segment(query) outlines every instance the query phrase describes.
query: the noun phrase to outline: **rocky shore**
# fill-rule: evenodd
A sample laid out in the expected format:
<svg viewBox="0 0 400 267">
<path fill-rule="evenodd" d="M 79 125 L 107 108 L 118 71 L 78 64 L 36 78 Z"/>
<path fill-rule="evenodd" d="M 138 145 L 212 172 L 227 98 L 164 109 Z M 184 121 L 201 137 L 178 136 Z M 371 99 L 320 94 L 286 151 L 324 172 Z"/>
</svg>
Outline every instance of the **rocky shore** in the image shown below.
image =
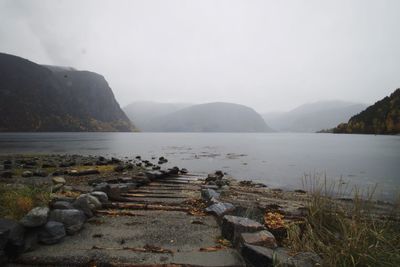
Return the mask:
<svg viewBox="0 0 400 267">
<path fill-rule="evenodd" d="M 21 218 L 0 218 L 0 262 L 12 266 L 62 265 L 136 266 L 272 266 L 319 266 L 321 259 L 318 255 L 308 252 L 291 252 L 285 244 L 286 230 L 284 226 L 290 223 L 301 224 L 307 212 L 304 204 L 309 194 L 301 190 L 287 192 L 250 181 L 238 181 L 220 171 L 205 176 L 191 173 L 186 169 L 177 167 L 163 168 L 168 159 L 162 157 L 146 160 L 139 157 L 123 159 L 74 155 L 14 155 L 0 158 L 0 185 L 10 190 L 23 186 L 39 187 L 50 192 L 50 200 L 41 206 L 33 207 Z"/>
</svg>

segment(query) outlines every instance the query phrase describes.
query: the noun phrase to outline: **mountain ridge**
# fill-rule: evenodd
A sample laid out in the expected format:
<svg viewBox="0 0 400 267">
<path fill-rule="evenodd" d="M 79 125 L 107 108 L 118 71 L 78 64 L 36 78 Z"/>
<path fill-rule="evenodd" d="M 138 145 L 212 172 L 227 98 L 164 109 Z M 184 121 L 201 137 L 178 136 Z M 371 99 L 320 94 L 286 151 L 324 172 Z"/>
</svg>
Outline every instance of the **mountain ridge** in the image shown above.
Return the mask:
<svg viewBox="0 0 400 267">
<path fill-rule="evenodd" d="M 23 58 L 8 54 L 0 53 L 0 111 L 2 115 L 0 119 L 0 131 L 30 132 L 89 131 L 134 131 L 134 127 L 125 114 L 120 108 L 109 85 L 102 75 L 88 71 L 79 71 L 69 67 L 40 65 Z"/>
</svg>

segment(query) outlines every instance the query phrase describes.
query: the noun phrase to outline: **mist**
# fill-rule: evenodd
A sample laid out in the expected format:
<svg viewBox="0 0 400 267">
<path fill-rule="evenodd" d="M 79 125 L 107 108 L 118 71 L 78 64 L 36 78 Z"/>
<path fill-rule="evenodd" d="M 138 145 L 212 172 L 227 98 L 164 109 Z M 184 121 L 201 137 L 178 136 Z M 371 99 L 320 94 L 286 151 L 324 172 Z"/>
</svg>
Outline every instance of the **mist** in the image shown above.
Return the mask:
<svg viewBox="0 0 400 267">
<path fill-rule="evenodd" d="M 400 32 L 399 1 L 317 1 L 121 1 L 34 1 L 2 0 L 0 4 L 0 52 L 14 54 L 41 64 L 69 66 L 82 70 L 88 70 L 102 74 L 110 85 L 120 105 L 124 106 L 134 101 L 149 101 L 199 103 L 219 101 L 239 103 L 255 108 L 259 112 L 288 110 L 307 102 L 338 99 L 355 102 L 372 103 L 400 87 Z"/>
</svg>

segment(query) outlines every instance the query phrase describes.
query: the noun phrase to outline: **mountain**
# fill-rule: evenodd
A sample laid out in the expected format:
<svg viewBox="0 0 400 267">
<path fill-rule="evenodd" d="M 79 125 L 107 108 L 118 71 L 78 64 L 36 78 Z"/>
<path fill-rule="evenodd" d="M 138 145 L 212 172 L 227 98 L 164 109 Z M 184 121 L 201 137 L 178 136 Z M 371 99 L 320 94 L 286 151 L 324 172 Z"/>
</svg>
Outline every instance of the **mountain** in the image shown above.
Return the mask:
<svg viewBox="0 0 400 267">
<path fill-rule="evenodd" d="M 135 125 L 142 131 L 148 131 L 153 128 L 154 121 L 158 118 L 169 114 L 184 108 L 190 106 L 190 104 L 182 103 L 163 103 L 147 101 L 143 101 L 141 102 L 134 102 L 130 104 L 123 108 L 124 111 L 127 115 L 131 121 L 135 122 Z"/>
<path fill-rule="evenodd" d="M 0 131 L 31 131 L 35 132 L 46 131 L 133 131 L 134 127 L 115 99 L 112 91 L 104 77 L 96 73 L 85 71 L 79 71 L 72 68 L 40 65 L 16 56 L 0 53 Z"/>
<path fill-rule="evenodd" d="M 180 109 L 177 111 L 155 118 L 148 125 L 147 131 L 160 132 L 267 132 L 272 131 L 266 124 L 260 115 L 251 108 L 241 105 L 229 103 L 224 103 L 218 102 L 216 103 L 210 103 L 195 105 Z"/>
<path fill-rule="evenodd" d="M 377 102 L 360 113 L 350 118 L 350 120 L 346 123 L 339 124 L 333 131 L 335 133 L 346 133 L 369 134 L 400 134 L 400 88 L 397 89 L 390 95 Z"/>
<path fill-rule="evenodd" d="M 343 101 L 319 101 L 321 102 L 310 103 L 302 105 L 288 112 L 272 113 L 263 114 L 263 117 L 267 124 L 276 130 L 287 132 L 315 132 L 324 129 L 332 128 L 333 127 L 341 122 L 345 121 L 352 116 L 352 115 L 361 111 L 368 106 L 364 104 L 347 102 Z"/>
</svg>

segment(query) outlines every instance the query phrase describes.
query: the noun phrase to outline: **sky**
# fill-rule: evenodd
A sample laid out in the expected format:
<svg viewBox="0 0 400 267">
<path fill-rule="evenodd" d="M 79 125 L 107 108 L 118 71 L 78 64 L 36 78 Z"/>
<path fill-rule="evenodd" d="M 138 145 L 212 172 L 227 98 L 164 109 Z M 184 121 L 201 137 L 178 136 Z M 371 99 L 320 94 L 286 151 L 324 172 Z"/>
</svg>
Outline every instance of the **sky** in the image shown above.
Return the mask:
<svg viewBox="0 0 400 267">
<path fill-rule="evenodd" d="M 244 104 L 254 108 L 259 112 L 284 111 L 305 103 L 323 100 L 341 100 L 371 104 L 400 87 L 400 0 L 394 0 L 261 0 L 197 0 L 129 0 L 125 1 L 79 0 L 0 0 L 0 52 L 17 55 L 38 63 L 73 67 L 80 70 L 88 70 L 102 74 L 108 82 L 121 106 L 137 101 L 201 103 L 220 101 Z"/>
</svg>

